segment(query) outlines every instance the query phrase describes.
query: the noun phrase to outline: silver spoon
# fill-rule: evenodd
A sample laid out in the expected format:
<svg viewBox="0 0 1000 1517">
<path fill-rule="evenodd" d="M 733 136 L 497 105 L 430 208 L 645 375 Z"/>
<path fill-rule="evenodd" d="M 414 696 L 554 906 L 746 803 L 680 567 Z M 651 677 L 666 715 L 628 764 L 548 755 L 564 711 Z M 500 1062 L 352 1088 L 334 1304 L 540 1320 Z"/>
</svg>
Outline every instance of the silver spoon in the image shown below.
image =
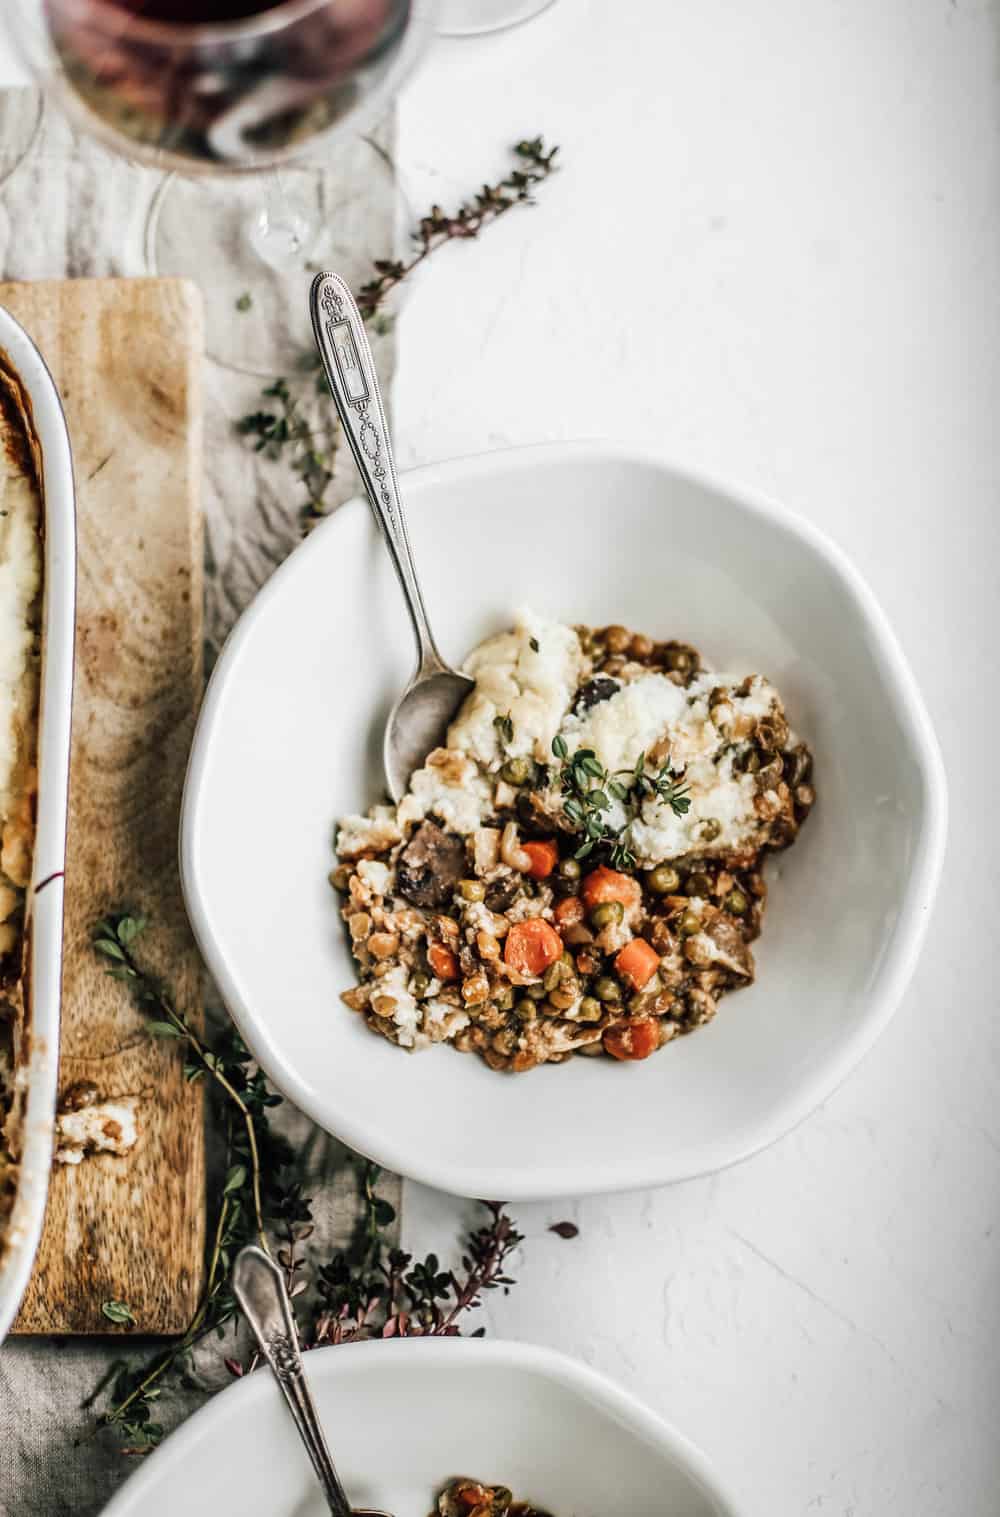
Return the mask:
<svg viewBox="0 0 1000 1517">
<path fill-rule="evenodd" d="M 259 1345 L 262 1354 L 277 1380 L 310 1458 L 333 1517 L 392 1517 L 387 1513 L 370 1509 L 359 1509 L 353 1512 L 333 1463 L 310 1391 L 304 1377 L 294 1316 L 281 1269 L 259 1246 L 249 1245 L 242 1249 L 235 1260 L 232 1277 L 234 1293 Z"/>
<path fill-rule="evenodd" d="M 390 712 L 384 737 L 383 760 L 389 792 L 397 803 L 406 792 L 411 776 L 433 748 L 440 745 L 457 708 L 474 687 L 474 681 L 449 667 L 440 655 L 429 626 L 412 556 L 392 456 L 389 433 L 373 360 L 362 317 L 346 284 L 337 274 L 320 273 L 313 281 L 310 304 L 314 333 L 330 389 L 374 515 L 382 533 L 406 600 L 417 645 L 417 669 Z"/>
</svg>

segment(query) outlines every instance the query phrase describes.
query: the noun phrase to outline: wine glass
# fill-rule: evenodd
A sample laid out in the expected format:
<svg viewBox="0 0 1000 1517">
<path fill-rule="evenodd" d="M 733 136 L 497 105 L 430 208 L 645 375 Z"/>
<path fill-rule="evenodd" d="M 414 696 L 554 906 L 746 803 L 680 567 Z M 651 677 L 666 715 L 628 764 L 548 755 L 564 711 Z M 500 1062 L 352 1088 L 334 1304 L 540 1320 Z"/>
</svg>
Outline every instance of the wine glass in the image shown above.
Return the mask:
<svg viewBox="0 0 1000 1517">
<path fill-rule="evenodd" d="M 329 200 L 329 140 L 338 137 L 345 155 L 358 151 L 358 136 L 377 119 L 431 37 L 432 0 L 112 0 L 13 0 L 14 29 L 31 65 L 73 120 L 122 154 L 169 171 L 153 199 L 144 236 L 148 272 L 192 277 L 207 288 L 207 347 L 213 357 L 254 373 L 272 372 L 288 339 L 271 321 L 240 322 L 236 313 L 250 305 L 273 307 L 276 288 L 309 265 L 318 233 L 336 211 Z M 371 147 L 361 176 L 388 172 Z"/>
</svg>

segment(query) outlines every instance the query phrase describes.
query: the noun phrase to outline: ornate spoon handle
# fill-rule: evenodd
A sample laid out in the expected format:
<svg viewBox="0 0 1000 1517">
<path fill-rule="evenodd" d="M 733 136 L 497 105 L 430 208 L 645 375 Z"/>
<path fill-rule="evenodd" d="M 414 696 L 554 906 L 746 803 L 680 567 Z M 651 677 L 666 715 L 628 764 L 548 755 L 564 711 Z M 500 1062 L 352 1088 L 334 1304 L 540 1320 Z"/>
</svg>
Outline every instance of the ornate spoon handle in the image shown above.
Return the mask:
<svg viewBox="0 0 1000 1517">
<path fill-rule="evenodd" d="M 417 644 L 417 667 L 420 674 L 447 670 L 431 632 L 415 568 L 393 461 L 389 431 L 373 358 L 360 312 L 346 283 L 333 272 L 317 274 L 311 287 L 310 308 L 315 338 L 334 402 L 374 515 L 384 537 L 406 601 Z"/>
<path fill-rule="evenodd" d="M 280 1268 L 259 1247 L 252 1245 L 242 1249 L 233 1267 L 233 1289 L 265 1358 L 280 1386 L 334 1517 L 351 1517 L 351 1508 L 336 1471 L 304 1376 L 293 1313 Z"/>
</svg>

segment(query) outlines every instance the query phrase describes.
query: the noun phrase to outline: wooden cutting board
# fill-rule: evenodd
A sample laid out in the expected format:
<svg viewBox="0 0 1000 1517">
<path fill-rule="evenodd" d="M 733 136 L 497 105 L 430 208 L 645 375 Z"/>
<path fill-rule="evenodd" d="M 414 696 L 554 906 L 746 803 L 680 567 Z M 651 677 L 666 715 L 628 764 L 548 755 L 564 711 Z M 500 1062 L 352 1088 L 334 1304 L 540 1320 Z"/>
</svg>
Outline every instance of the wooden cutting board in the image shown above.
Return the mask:
<svg viewBox="0 0 1000 1517">
<path fill-rule="evenodd" d="M 151 921 L 137 952 L 168 981 L 185 1009 L 199 1016 L 200 971 L 181 900 L 177 863 L 178 819 L 183 777 L 202 685 L 202 552 L 199 483 L 201 460 L 201 318 L 198 292 L 180 280 L 106 280 L 0 283 L 0 299 L 32 336 L 53 373 L 67 413 L 77 485 L 78 535 L 77 637 L 66 888 L 60 1091 L 79 1080 L 93 1081 L 103 1096 L 138 1094 L 141 1137 L 130 1155 L 88 1157 L 77 1167 L 54 1167 L 43 1240 L 15 1331 L 27 1333 L 111 1332 L 100 1303 L 113 1298 L 128 1303 L 144 1333 L 175 1333 L 186 1327 L 200 1292 L 204 1246 L 204 1136 L 201 1086 L 184 1082 L 178 1046 L 150 1038 L 123 985 L 107 977 L 90 944 L 95 921 L 109 909 L 133 909 Z"/>
</svg>

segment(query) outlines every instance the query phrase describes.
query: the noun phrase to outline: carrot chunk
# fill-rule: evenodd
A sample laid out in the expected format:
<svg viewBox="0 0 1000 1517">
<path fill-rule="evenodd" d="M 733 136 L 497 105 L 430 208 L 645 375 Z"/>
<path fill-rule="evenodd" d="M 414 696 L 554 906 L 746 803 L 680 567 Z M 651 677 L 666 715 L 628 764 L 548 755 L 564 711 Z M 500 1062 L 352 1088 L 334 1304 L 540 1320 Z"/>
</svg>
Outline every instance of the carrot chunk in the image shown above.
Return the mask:
<svg viewBox="0 0 1000 1517">
<path fill-rule="evenodd" d="M 541 841 L 528 841 L 521 844 L 521 849 L 531 858 L 531 868 L 527 871 L 531 878 L 540 879 L 548 877 L 553 871 L 559 859 L 558 847 L 551 839 Z"/>
<path fill-rule="evenodd" d="M 626 907 L 637 903 L 641 898 L 641 888 L 634 878 L 604 866 L 600 866 L 585 877 L 582 886 L 581 893 L 586 907 L 589 911 L 599 904 L 619 902 Z"/>
<path fill-rule="evenodd" d="M 620 977 L 627 980 L 636 991 L 642 990 L 659 967 L 659 956 L 653 948 L 645 939 L 639 937 L 633 939 L 620 950 L 615 959 L 615 968 Z"/>
<path fill-rule="evenodd" d="M 428 949 L 428 958 L 432 971 L 437 978 L 443 981 L 456 980 L 460 974 L 458 959 L 452 951 L 443 945 L 434 942 Z"/>
<path fill-rule="evenodd" d="M 655 1018 L 646 1018 L 634 1022 L 616 1025 L 606 1030 L 603 1036 L 603 1045 L 608 1054 L 619 1060 L 640 1060 L 646 1058 L 655 1051 L 659 1044 L 659 1025 Z"/>
<path fill-rule="evenodd" d="M 540 918 L 531 918 L 513 925 L 510 929 L 504 942 L 504 959 L 507 966 L 522 975 L 536 977 L 542 974 L 547 967 L 561 957 L 563 950 L 562 940 L 554 928 Z"/>
</svg>

